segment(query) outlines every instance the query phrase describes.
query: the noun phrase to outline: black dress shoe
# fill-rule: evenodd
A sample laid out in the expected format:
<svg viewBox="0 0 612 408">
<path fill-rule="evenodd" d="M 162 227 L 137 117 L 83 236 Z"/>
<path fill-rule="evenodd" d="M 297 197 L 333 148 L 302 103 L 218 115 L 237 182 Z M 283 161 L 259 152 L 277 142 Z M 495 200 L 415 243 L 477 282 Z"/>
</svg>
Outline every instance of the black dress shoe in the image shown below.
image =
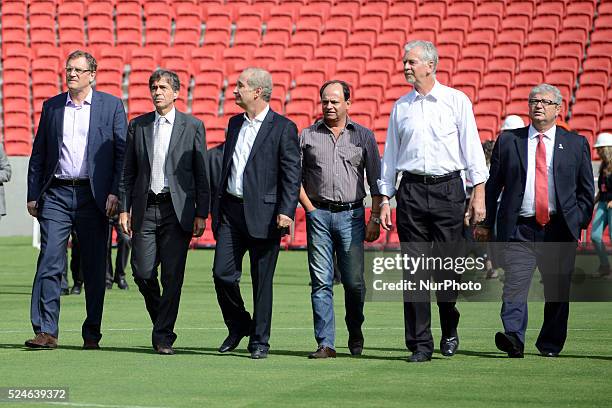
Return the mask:
<svg viewBox="0 0 612 408">
<path fill-rule="evenodd" d="M 440 344 L 440 348 L 441 354 L 448 357 L 453 356 L 458 348 L 459 342 L 458 337 L 451 337 L 449 338 L 445 338 L 441 340 Z"/>
<path fill-rule="evenodd" d="M 416 351 L 418 352 L 415 352 L 409 357 L 407 361 L 410 362 L 416 363 L 427 362 L 431 360 L 431 356 L 429 354 L 422 352 Z"/>
<path fill-rule="evenodd" d="M 232 351 L 236 348 L 237 348 L 243 338 L 246 337 L 246 334 L 236 334 L 230 333 L 226 338 L 221 345 L 218 350 L 220 353 L 224 353 Z"/>
<path fill-rule="evenodd" d="M 507 353 L 509 358 L 524 358 L 524 346 L 515 334 L 511 333 L 507 333 L 497 332 L 495 336 L 495 344 L 498 349 Z"/>
<path fill-rule="evenodd" d="M 82 283 L 75 283 L 71 289 L 70 293 L 73 295 L 80 295 L 80 294 L 82 290 Z"/>
<path fill-rule="evenodd" d="M 61 289 L 60 295 L 63 296 L 70 295 L 70 293 L 69 289 L 65 288 L 66 289 Z"/>
<path fill-rule="evenodd" d="M 251 358 L 254 359 L 263 359 L 267 358 L 268 354 L 268 350 L 266 348 L 262 347 L 255 347 L 251 352 Z"/>
<path fill-rule="evenodd" d="M 364 341 L 362 334 L 361 336 L 354 336 L 356 337 L 349 336 L 348 345 L 349 350 L 352 356 L 353 355 L 354 356 L 361 355 L 363 351 L 363 347 Z"/>
<path fill-rule="evenodd" d="M 100 349 L 99 342 L 95 340 L 91 340 L 85 339 L 83 344 L 82 349 L 87 350 L 98 350 Z"/>
<path fill-rule="evenodd" d="M 540 351 L 540 355 L 544 357 L 550 357 L 552 358 L 560 356 L 558 352 L 546 351 Z"/>
<path fill-rule="evenodd" d="M 111 281 L 106 281 L 106 288 L 107 290 L 111 290 L 113 285 L 113 282 Z"/>
<path fill-rule="evenodd" d="M 155 348 L 156 352 L 161 355 L 174 355 L 175 353 L 174 348 L 173 350 L 172 346 L 166 345 L 156 345 Z"/>
<path fill-rule="evenodd" d="M 122 290 L 127 290 L 129 287 L 127 282 L 124 277 L 120 277 L 119 279 L 114 282 L 117 283 L 118 288 Z"/>
</svg>

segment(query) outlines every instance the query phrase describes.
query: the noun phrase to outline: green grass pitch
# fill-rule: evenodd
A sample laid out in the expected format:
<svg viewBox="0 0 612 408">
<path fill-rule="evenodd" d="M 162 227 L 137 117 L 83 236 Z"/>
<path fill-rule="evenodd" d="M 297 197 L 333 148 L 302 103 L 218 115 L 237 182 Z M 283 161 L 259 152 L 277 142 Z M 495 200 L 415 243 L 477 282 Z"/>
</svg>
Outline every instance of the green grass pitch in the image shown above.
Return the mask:
<svg viewBox="0 0 612 408">
<path fill-rule="evenodd" d="M 571 307 L 570 330 L 566 346 L 560 358 L 548 359 L 538 356 L 534 344 L 542 318 L 542 303 L 531 303 L 525 360 L 509 360 L 495 348 L 493 336 L 501 327 L 499 316 L 500 303 L 461 303 L 460 350 L 454 358 L 444 358 L 437 351 L 431 363 L 409 365 L 405 360 L 408 354 L 403 342 L 402 304 L 389 302 L 366 303 L 365 348 L 362 358 L 351 357 L 346 346 L 347 334 L 343 319 L 343 292 L 336 286 L 337 336 L 338 359 L 312 361 L 305 356 L 316 348 L 313 334 L 306 255 L 303 251 L 281 252 L 275 278 L 274 309 L 269 359 L 256 361 L 249 358 L 245 340 L 235 352 L 223 356 L 215 351 L 227 333 L 216 300 L 211 276 L 212 250 L 190 251 L 176 333 L 176 356 L 161 356 L 153 353 L 150 343 L 150 322 L 140 294 L 130 277 L 130 290 L 126 292 L 114 288 L 106 294 L 101 351 L 81 351 L 80 328 L 84 314 L 84 295 L 63 297 L 61 303 L 59 349 L 52 351 L 27 351 L 22 343 L 32 335 L 29 319 L 29 301 L 37 254 L 26 238 L 1 238 L 0 243 L 0 387 L 69 387 L 69 402 L 63 406 L 86 407 L 274 407 L 278 406 L 379 407 L 612 407 L 612 303 L 574 303 Z M 251 308 L 250 276 L 246 272 L 242 285 L 246 303 Z M 41 402 L 12 404 L 0 402 L 0 406 L 52 406 Z M 435 316 L 432 323 L 436 345 L 440 336 L 438 320 Z"/>
</svg>

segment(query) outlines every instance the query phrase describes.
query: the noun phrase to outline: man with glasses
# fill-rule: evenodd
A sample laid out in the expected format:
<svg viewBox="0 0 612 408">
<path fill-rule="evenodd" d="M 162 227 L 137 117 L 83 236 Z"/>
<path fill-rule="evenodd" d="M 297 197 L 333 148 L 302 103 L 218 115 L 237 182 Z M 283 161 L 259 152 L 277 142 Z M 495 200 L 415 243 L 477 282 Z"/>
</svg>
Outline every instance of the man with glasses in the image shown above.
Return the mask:
<svg viewBox="0 0 612 408">
<path fill-rule="evenodd" d="M 434 45 L 427 41 L 412 41 L 406 44 L 403 61 L 406 80 L 415 88 L 396 102 L 391 113 L 378 186 L 383 198 L 381 205 L 382 228 L 391 229 L 391 212 L 389 199 L 396 195 L 398 233 L 404 254 L 419 258 L 425 251 L 432 254 L 426 243 L 446 243 L 445 248 L 456 248 L 462 237 L 464 222 L 480 222 L 484 217 L 484 183 L 489 175 L 470 101 L 464 93 L 441 84 L 434 78 L 439 55 Z M 429 291 L 411 291 L 405 293 L 404 306 L 405 339 L 407 348 L 413 353 L 409 358 L 409 363 L 430 361 L 433 351 L 433 339 L 431 331 L 431 308 Z M 445 356 L 453 356 L 459 344 L 457 329 L 460 314 L 455 305 L 457 291 L 438 291 L 437 296 L 442 332 L 440 351 Z M 405 271 L 405 277 L 419 286 L 421 282 L 428 281 L 433 272 L 437 281 L 450 279 L 458 280 L 460 276 L 453 271 L 429 271 L 422 269 L 418 271 Z M 462 171 L 466 172 L 474 187 L 467 213 L 465 209 L 465 192 Z M 437 245 L 436 254 L 443 257 L 453 255 L 442 250 L 442 245 Z M 396 191 L 396 176 L 402 174 L 401 183 Z"/>
<path fill-rule="evenodd" d="M 53 349 L 57 347 L 61 276 L 66 267 L 66 249 L 71 230 L 75 227 L 80 243 L 85 289 L 87 316 L 82 327 L 83 349 L 98 349 L 105 291 L 106 239 L 108 232 L 108 218 L 116 212 L 118 201 L 118 185 L 123 160 L 126 126 L 126 116 L 121 99 L 91 88 L 96 76 L 97 62 L 93 56 L 83 51 L 75 51 L 68 56 L 65 68 L 68 91 L 44 101 L 38 130 L 33 145 L 28 174 L 27 211 L 37 218 L 41 229 L 41 247 L 31 297 L 31 323 L 36 336 L 24 343 L 29 348 Z"/>
<path fill-rule="evenodd" d="M 540 84 L 531 90 L 528 101 L 530 126 L 504 131 L 497 139 L 491 158 L 490 177 L 486 184 L 486 220 L 475 229 L 478 240 L 490 240 L 490 231 L 497 219 L 497 241 L 508 242 L 501 259 L 504 263 L 505 276 L 501 314 L 504 332 L 498 332 L 495 337 L 496 346 L 511 358 L 523 358 L 528 313 L 527 297 L 536 265 L 542 276 L 545 301 L 543 323 L 535 345 L 543 357 L 557 357 L 566 341 L 571 277 L 575 262 L 576 245 L 581 233 L 589 225 L 594 205 L 594 186 L 589 144 L 586 138 L 556 126 L 555 121 L 561 110 L 562 97 L 560 91 L 552 85 Z M 502 198 L 498 208 L 497 198 L 503 190 Z"/>
</svg>

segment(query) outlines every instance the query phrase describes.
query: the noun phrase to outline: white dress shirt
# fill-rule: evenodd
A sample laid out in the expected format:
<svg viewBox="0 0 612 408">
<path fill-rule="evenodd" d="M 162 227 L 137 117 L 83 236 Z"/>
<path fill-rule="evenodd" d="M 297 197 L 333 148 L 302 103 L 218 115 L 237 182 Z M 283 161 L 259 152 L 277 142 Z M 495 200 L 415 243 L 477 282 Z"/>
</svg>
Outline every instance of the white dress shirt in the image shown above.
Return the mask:
<svg viewBox="0 0 612 408">
<path fill-rule="evenodd" d="M 63 127 L 62 144 L 58 169 L 55 176 L 59 178 L 69 179 L 78 178 L 88 178 L 87 157 L 88 134 L 93 90 L 91 90 L 81 105 L 77 105 L 73 102 L 68 92 L 63 119 Z"/>
<path fill-rule="evenodd" d="M 150 188 L 156 195 L 163 191 L 168 191 L 168 178 L 165 169 L 165 165 L 175 118 L 177 110 L 173 107 L 165 116 L 161 116 L 156 110 L 155 113 L 154 136 L 154 149 L 153 162 L 151 168 L 151 183 Z"/>
<path fill-rule="evenodd" d="M 525 217 L 531 217 L 535 216 L 535 169 L 536 151 L 538 143 L 538 136 L 540 133 L 530 124 L 528 132 L 527 172 L 526 177 L 526 185 L 522 203 L 519 215 Z M 543 141 L 546 149 L 546 159 L 548 179 L 548 197 L 549 213 L 556 213 L 556 200 L 554 180 L 553 162 L 555 143 L 556 124 L 553 127 L 544 133 Z"/>
<path fill-rule="evenodd" d="M 232 158 L 232 166 L 228 181 L 227 192 L 237 197 L 243 198 L 243 175 L 247 161 L 249 157 L 254 142 L 261 125 L 269 110 L 269 104 L 251 121 L 246 113 L 244 115 L 244 121 L 239 132 L 238 138 Z"/>
<path fill-rule="evenodd" d="M 396 174 L 403 171 L 421 175 L 442 175 L 464 169 L 467 177 L 476 185 L 485 182 L 488 177 L 488 171 L 475 120 L 469 98 L 460 91 L 435 82 L 434 87 L 427 95 L 421 95 L 414 89 L 396 102 L 391 112 L 381 169 L 381 177 L 378 181 L 380 193 L 389 197 L 395 194 Z"/>
</svg>

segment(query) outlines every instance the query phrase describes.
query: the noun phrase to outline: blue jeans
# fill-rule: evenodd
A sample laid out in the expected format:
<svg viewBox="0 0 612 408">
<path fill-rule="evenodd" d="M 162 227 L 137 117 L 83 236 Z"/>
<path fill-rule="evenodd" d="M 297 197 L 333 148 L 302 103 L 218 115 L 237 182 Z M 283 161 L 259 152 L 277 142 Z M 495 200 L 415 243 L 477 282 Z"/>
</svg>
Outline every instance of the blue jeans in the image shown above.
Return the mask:
<svg viewBox="0 0 612 408">
<path fill-rule="evenodd" d="M 612 225 L 612 210 L 607 208 L 607 202 L 604 200 L 598 202 L 595 211 L 592 223 L 592 227 L 591 238 L 602 266 L 609 266 L 608 256 L 602 238 L 605 227 Z M 612 240 L 612 228 L 609 232 Z"/>
<path fill-rule="evenodd" d="M 361 326 L 364 320 L 363 305 L 365 294 L 364 271 L 364 254 L 363 243 L 365 236 L 365 212 L 364 208 L 350 210 L 333 213 L 329 210 L 317 209 L 306 214 L 309 268 L 312 282 L 312 289 L 311 298 L 312 302 L 315 337 L 319 347 L 328 347 L 334 349 L 335 335 L 335 322 L 333 300 L 334 253 L 336 254 L 338 267 L 340 272 L 345 294 L 345 307 L 346 315 L 345 319 L 349 333 L 349 337 L 361 336 Z"/>
</svg>

